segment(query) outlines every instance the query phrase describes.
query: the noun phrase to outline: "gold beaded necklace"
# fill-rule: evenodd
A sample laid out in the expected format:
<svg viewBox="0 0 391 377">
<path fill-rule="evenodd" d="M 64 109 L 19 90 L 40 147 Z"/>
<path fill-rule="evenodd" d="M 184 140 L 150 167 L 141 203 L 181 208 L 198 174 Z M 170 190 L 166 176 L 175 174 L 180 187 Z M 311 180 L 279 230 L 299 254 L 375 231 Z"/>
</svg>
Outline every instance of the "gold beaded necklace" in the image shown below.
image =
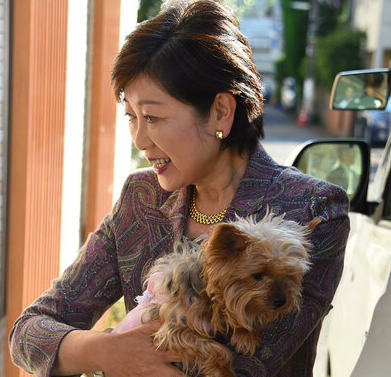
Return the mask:
<svg viewBox="0 0 391 377">
<path fill-rule="evenodd" d="M 226 212 L 228 207 L 227 206 L 224 210 L 217 214 L 213 215 L 207 215 L 200 212 L 198 210 L 196 206 L 196 193 L 195 186 L 192 191 L 191 196 L 189 208 L 189 214 L 191 218 L 195 221 L 200 224 L 205 224 L 209 225 L 217 223 L 222 221 Z"/>
</svg>

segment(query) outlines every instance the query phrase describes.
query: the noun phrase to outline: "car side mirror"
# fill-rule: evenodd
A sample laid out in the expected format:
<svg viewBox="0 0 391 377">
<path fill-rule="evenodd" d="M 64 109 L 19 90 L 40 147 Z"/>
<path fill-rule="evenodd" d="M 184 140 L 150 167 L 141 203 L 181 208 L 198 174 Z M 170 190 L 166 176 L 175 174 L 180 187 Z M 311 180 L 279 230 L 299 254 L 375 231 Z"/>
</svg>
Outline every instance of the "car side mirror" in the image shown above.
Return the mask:
<svg viewBox="0 0 391 377">
<path fill-rule="evenodd" d="M 370 150 L 369 146 L 365 141 L 348 139 L 335 139 L 331 140 L 325 139 L 326 140 L 312 141 L 308 142 L 301 146 L 295 156 L 291 157 L 293 161 L 292 165 L 299 169 L 303 173 L 328 181 L 341 187 L 347 192 L 350 200 L 351 210 L 356 212 L 367 213 L 367 195 L 370 167 Z"/>
<path fill-rule="evenodd" d="M 333 87 L 330 100 L 330 108 L 337 110 L 358 110 L 385 109 L 390 93 L 390 87 L 391 69 L 367 69 L 369 70 L 348 71 L 342 72 L 337 75 L 334 81 Z"/>
</svg>

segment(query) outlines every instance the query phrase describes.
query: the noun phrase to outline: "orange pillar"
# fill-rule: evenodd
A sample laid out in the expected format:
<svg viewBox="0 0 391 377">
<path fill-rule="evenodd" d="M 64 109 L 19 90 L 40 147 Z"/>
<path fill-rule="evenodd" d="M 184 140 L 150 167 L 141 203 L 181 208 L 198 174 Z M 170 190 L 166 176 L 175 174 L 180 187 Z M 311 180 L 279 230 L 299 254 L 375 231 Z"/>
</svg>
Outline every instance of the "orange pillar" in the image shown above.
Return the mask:
<svg viewBox="0 0 391 377">
<path fill-rule="evenodd" d="M 116 118 L 116 101 L 110 85 L 110 73 L 113 62 L 119 49 L 120 15 L 121 0 L 95 0 L 94 5 L 93 40 L 93 47 L 90 95 L 89 143 L 87 192 L 85 196 L 85 217 L 84 239 L 87 237 L 88 233 L 94 231 L 112 207 L 114 168 L 115 126 Z"/>
<path fill-rule="evenodd" d="M 12 81 L 10 148 L 9 211 L 8 228 L 7 305 L 7 335 L 10 331 L 14 321 L 25 307 L 50 286 L 51 280 L 59 274 L 59 261 L 61 218 L 61 206 L 66 79 L 67 23 L 68 0 L 13 0 Z M 7 352 L 4 372 L 7 377 L 28 376 L 13 365 Z"/>
</svg>

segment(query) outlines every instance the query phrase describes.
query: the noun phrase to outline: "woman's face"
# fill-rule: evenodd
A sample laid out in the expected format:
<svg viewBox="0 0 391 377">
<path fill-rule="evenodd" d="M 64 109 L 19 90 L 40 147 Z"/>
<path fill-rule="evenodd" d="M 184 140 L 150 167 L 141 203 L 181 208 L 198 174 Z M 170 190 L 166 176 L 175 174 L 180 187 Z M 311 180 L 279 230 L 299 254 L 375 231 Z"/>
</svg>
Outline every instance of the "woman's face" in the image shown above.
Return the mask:
<svg viewBox="0 0 391 377">
<path fill-rule="evenodd" d="M 193 184 L 201 185 L 209 182 L 218 171 L 217 166 L 220 154 L 220 141 L 215 138 L 215 125 L 211 121 L 199 119 L 194 108 L 183 103 L 172 97 L 153 81 L 145 75 L 141 75 L 126 86 L 124 91 L 125 111 L 129 118 L 129 126 L 132 139 L 138 149 L 143 151 L 157 175 L 161 187 L 169 192 Z"/>
</svg>

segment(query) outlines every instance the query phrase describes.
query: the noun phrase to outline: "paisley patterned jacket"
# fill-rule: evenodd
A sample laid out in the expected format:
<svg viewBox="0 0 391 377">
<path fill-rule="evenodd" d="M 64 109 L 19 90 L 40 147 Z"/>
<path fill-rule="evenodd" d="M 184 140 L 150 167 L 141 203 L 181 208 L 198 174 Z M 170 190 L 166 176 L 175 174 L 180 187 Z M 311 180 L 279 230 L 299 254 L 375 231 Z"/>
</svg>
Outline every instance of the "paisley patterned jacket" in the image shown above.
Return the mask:
<svg viewBox="0 0 391 377">
<path fill-rule="evenodd" d="M 16 322 L 10 336 L 10 345 L 13 361 L 22 368 L 41 377 L 50 375 L 62 338 L 73 329 L 90 329 L 103 313 L 123 295 L 127 311 L 135 306 L 134 298 L 143 293 L 143 277 L 153 261 L 164 253 L 169 252 L 182 235 L 186 224 L 190 187 L 167 193 L 159 186 L 156 175 L 149 168 L 131 174 L 125 183 L 120 197 L 113 209 L 94 233 L 90 234 L 74 263 L 57 279 L 53 281 L 52 287 L 27 308 Z M 254 214 L 260 218 L 264 216 L 267 206 L 276 214 L 286 213 L 286 218 L 303 224 L 318 216 L 323 219 L 310 236 L 314 246 L 311 256 L 312 267 L 305 277 L 303 288 L 303 302 L 301 310 L 286 316 L 263 330 L 261 336 L 263 342 L 253 357 L 236 355 L 234 365 L 237 376 L 248 376 L 311 377 L 316 351 L 316 346 L 323 318 L 331 308 L 331 302 L 342 274 L 344 251 L 349 231 L 348 204 L 347 195 L 341 188 L 301 173 L 294 168 L 281 166 L 274 162 L 260 146 L 250 158 L 248 167 L 231 204 L 226 213 L 225 220 L 235 220 L 235 215 L 244 216 Z"/>
</svg>

